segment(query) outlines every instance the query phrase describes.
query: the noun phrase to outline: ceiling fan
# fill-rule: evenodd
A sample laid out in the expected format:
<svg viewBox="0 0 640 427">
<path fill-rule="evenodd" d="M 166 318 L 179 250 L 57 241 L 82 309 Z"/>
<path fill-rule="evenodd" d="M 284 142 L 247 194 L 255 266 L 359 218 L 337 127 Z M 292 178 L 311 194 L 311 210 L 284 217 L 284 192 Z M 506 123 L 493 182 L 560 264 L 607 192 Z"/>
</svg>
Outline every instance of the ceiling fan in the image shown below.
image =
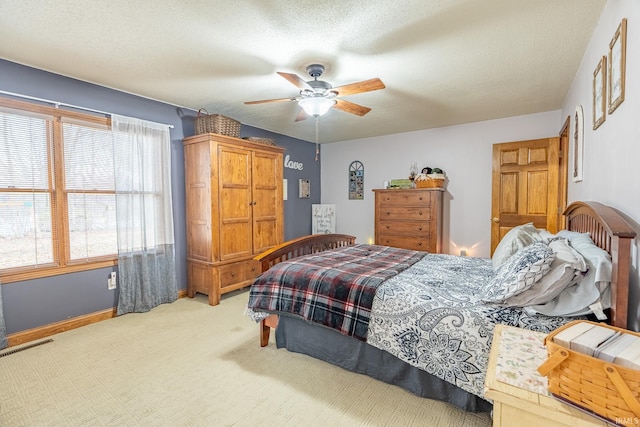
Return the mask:
<svg viewBox="0 0 640 427">
<path fill-rule="evenodd" d="M 296 74 L 281 72 L 277 73 L 294 85 L 300 90 L 299 96 L 293 97 L 244 102 L 249 105 L 285 101 L 297 101 L 302 108 L 295 121 L 301 121 L 310 116 L 320 116 L 326 113 L 331 107 L 360 116 L 367 114 L 372 109 L 345 100 L 340 98 L 350 95 L 377 90 L 385 88 L 383 83 L 378 77 L 367 80 L 333 88 L 328 82 L 317 79 L 323 74 L 325 67 L 320 64 L 311 64 L 306 67 L 306 72 L 314 79 L 307 82 Z"/>
</svg>

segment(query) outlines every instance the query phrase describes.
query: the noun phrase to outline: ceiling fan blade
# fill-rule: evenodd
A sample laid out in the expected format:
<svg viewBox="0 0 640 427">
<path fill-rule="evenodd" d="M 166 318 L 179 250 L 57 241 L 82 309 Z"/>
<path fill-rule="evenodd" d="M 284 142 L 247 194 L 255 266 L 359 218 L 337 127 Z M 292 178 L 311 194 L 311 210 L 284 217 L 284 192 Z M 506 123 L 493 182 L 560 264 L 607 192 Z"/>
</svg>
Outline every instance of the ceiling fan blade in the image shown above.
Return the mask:
<svg viewBox="0 0 640 427">
<path fill-rule="evenodd" d="M 299 122 L 300 121 L 305 120 L 309 117 L 304 110 L 304 109 L 301 108 L 295 119 L 295 122 Z"/>
<path fill-rule="evenodd" d="M 332 107 L 349 113 L 355 114 L 359 116 L 363 116 L 369 112 L 371 108 L 366 107 L 341 99 L 337 99 L 336 104 Z"/>
<path fill-rule="evenodd" d="M 386 88 L 382 81 L 378 78 L 372 78 L 372 79 L 345 85 L 337 87 L 331 89 L 332 92 L 336 92 L 340 96 L 345 96 L 350 95 L 377 90 Z"/>
<path fill-rule="evenodd" d="M 291 73 L 277 72 L 278 74 L 287 80 L 298 88 L 302 90 L 313 90 L 313 89 L 307 82 L 297 75 Z"/>
<path fill-rule="evenodd" d="M 296 98 L 281 98 L 277 99 L 272 99 L 253 101 L 248 101 L 244 103 L 248 105 L 258 104 L 287 101 L 295 101 L 298 99 Z"/>
</svg>

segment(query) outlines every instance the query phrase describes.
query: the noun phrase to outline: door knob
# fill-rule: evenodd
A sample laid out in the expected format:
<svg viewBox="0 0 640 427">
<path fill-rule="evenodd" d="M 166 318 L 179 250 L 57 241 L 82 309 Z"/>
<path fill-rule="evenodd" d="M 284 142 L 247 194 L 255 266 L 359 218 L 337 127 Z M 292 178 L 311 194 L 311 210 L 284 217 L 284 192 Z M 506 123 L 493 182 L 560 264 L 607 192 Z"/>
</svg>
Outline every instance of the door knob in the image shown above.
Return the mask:
<svg viewBox="0 0 640 427">
<path fill-rule="evenodd" d="M 495 217 L 491 219 L 493 220 L 492 221 L 495 223 L 499 223 L 499 218 Z"/>
</svg>

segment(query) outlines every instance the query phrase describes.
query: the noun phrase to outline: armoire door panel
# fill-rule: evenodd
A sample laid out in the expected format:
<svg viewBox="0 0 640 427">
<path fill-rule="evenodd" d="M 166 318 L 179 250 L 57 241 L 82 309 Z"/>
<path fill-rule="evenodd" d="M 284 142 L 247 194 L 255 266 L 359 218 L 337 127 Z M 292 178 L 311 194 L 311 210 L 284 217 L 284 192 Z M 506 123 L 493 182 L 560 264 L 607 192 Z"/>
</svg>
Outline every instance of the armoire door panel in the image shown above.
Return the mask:
<svg viewBox="0 0 640 427">
<path fill-rule="evenodd" d="M 253 251 L 252 250 L 251 241 L 241 237 L 243 236 L 250 235 L 251 231 L 250 223 L 246 221 L 240 222 L 223 222 L 220 227 L 221 231 L 220 240 L 220 259 L 225 260 L 252 255 Z"/>
<path fill-rule="evenodd" d="M 237 218 L 247 218 L 251 216 L 252 200 L 250 188 L 222 188 L 220 191 L 219 208 L 221 220 Z"/>
<path fill-rule="evenodd" d="M 260 177 L 260 181 L 255 183 L 255 185 L 261 185 L 273 188 L 278 186 L 277 178 L 282 175 L 282 165 L 277 164 L 276 158 L 271 153 L 254 153 L 253 160 L 253 174 Z"/>
<path fill-rule="evenodd" d="M 256 253 L 260 253 L 282 242 L 279 234 L 278 236 L 279 230 L 276 217 L 263 217 L 263 218 L 254 220 L 254 228 L 253 243 L 255 247 Z"/>
<path fill-rule="evenodd" d="M 221 186 L 232 185 L 237 185 L 250 186 L 251 172 L 251 151 L 234 149 L 222 146 L 219 149 L 219 159 L 218 163 L 220 180 Z"/>
</svg>

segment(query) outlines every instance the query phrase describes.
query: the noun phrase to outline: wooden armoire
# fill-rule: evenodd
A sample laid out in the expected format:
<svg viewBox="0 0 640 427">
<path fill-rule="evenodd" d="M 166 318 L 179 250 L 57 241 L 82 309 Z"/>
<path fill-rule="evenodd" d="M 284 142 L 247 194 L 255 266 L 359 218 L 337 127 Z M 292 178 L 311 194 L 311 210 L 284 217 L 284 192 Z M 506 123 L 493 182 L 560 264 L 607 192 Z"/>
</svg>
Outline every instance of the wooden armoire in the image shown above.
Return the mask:
<svg viewBox="0 0 640 427">
<path fill-rule="evenodd" d="M 260 267 L 254 256 L 283 242 L 284 233 L 283 214 L 283 148 L 217 134 L 202 134 L 184 139 L 187 239 L 188 296 L 193 297 L 197 293 L 207 294 L 210 305 L 219 305 L 221 294 L 248 286 L 260 272 Z"/>
</svg>

